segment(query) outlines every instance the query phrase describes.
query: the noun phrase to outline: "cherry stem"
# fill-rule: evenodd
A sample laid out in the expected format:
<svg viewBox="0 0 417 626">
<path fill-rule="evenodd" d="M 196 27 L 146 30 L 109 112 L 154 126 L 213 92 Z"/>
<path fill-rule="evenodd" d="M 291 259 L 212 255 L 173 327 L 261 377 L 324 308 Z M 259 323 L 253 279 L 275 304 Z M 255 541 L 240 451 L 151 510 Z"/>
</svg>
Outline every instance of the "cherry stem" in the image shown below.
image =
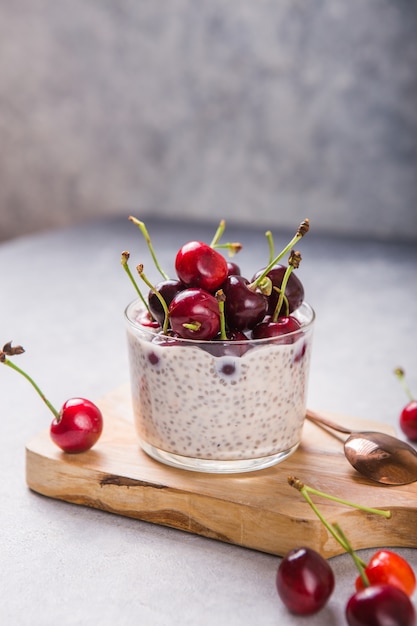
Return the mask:
<svg viewBox="0 0 417 626">
<path fill-rule="evenodd" d="M 33 387 L 47 406 L 53 414 L 55 418 L 59 421 L 60 417 L 59 413 L 49 401 L 39 387 L 35 382 L 25 371 L 20 368 L 7 358 L 2 358 L 1 362 L 6 365 L 13 369 L 19 373 L 28 380 Z"/>
<path fill-rule="evenodd" d="M 344 540 L 326 520 L 320 512 L 310 497 L 310 494 L 326 498 L 327 499 L 368 513 L 380 515 L 388 519 L 391 517 L 391 512 L 379 509 L 377 509 L 354 503 L 347 500 L 336 497 L 324 492 L 319 491 L 311 487 L 306 485 L 296 477 L 290 476 L 288 480 L 289 485 L 297 489 L 301 494 L 320 520 L 339 544 L 343 547 L 345 551 L 348 551 L 349 547 Z"/>
<path fill-rule="evenodd" d="M 192 331 L 196 331 L 200 330 L 201 326 L 201 322 L 195 321 L 194 322 L 184 323 L 181 325 L 185 328 Z"/>
<path fill-rule="evenodd" d="M 261 274 L 248 286 L 250 290 L 255 290 L 275 264 L 277 264 L 279 260 L 289 252 L 304 235 L 308 232 L 309 228 L 309 220 L 307 217 L 300 225 L 295 235 L 292 239 L 282 251 L 272 260 Z"/>
<path fill-rule="evenodd" d="M 144 237 L 153 260 L 155 265 L 157 269 L 165 280 L 169 280 L 169 277 L 160 266 L 155 254 L 151 239 L 145 224 L 143 222 L 132 216 L 129 216 L 129 220 L 133 222 L 137 226 L 138 226 L 142 233 Z"/>
<path fill-rule="evenodd" d="M 219 289 L 216 293 L 216 298 L 218 302 L 219 307 L 220 319 L 220 336 L 221 340 L 227 340 L 226 328 L 225 317 L 225 300 L 226 298 L 223 290 Z"/>
<path fill-rule="evenodd" d="M 214 236 L 209 246 L 213 248 L 216 247 L 222 236 L 224 232 L 226 224 L 225 219 L 221 220 Z"/>
<path fill-rule="evenodd" d="M 220 244 L 216 244 L 211 248 L 220 249 L 218 248 L 228 249 L 229 258 L 230 257 L 232 257 L 239 252 L 242 248 L 242 244 L 238 242 L 227 242 L 229 243 Z"/>
<path fill-rule="evenodd" d="M 229 257 L 233 257 L 236 254 L 242 249 L 242 244 L 238 242 L 230 242 L 222 244 L 218 243 L 223 235 L 225 228 L 226 224 L 225 220 L 221 220 L 214 236 L 210 244 L 210 248 L 217 249 L 221 248 L 224 249 L 228 249 Z"/>
<path fill-rule="evenodd" d="M 151 282 L 147 278 L 143 271 L 143 264 L 139 264 L 136 269 L 137 269 L 138 273 L 141 278 L 145 283 L 155 294 L 159 300 L 164 311 L 164 321 L 162 329 L 163 334 L 166 335 L 168 330 L 169 320 L 169 313 L 167 305 L 164 298 Z"/>
<path fill-rule="evenodd" d="M 336 532 L 342 540 L 346 546 L 346 551 L 352 558 L 359 572 L 361 578 L 365 587 L 370 587 L 370 582 L 365 570 L 367 564 L 357 555 L 348 539 L 345 534 L 337 523 L 333 523 L 333 527 Z"/>
<path fill-rule="evenodd" d="M 405 376 L 405 372 L 400 366 L 393 371 L 399 380 L 403 387 L 410 401 L 412 401 L 415 399 L 406 381 Z"/>
<path fill-rule="evenodd" d="M 274 243 L 272 234 L 273 233 L 269 230 L 265 232 L 265 235 L 267 239 L 269 251 L 269 259 L 268 263 L 272 262 L 275 256 L 274 249 Z"/>
<path fill-rule="evenodd" d="M 291 274 L 294 269 L 299 267 L 301 260 L 301 256 L 300 252 L 292 250 L 288 261 L 288 265 L 284 274 L 276 307 L 273 316 L 272 321 L 276 322 L 279 316 L 280 311 L 284 300 L 287 284 Z M 289 310 L 288 303 L 288 299 L 286 304 Z"/>
<path fill-rule="evenodd" d="M 127 251 L 123 251 L 121 257 L 121 262 L 122 266 L 126 272 L 142 302 L 151 316 L 149 306 L 147 302 L 137 284 L 134 278 L 128 265 L 128 261 L 131 254 Z"/>
<path fill-rule="evenodd" d="M 283 294 L 282 289 L 279 288 L 275 286 L 272 288 L 280 295 L 282 295 L 283 303 L 285 307 L 285 315 L 288 316 L 289 314 L 289 304 L 287 296 Z M 278 302 L 277 305 L 274 311 L 274 313 L 272 317 L 272 321 L 275 322 L 277 321 L 279 312 L 282 307 L 282 304 L 278 309 Z"/>
</svg>

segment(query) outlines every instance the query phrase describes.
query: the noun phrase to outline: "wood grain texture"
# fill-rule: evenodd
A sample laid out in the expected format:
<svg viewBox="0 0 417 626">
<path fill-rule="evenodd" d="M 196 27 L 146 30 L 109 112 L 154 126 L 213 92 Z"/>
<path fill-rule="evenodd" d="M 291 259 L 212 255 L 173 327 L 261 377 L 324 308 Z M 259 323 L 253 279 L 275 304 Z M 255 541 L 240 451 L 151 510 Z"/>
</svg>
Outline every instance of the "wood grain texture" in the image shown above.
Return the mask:
<svg viewBox="0 0 417 626">
<path fill-rule="evenodd" d="M 288 485 L 288 476 L 293 475 L 315 488 L 366 506 L 390 509 L 392 517 L 388 520 L 380 516 L 367 514 L 321 498 L 312 498 L 329 522 L 338 522 L 356 549 L 384 546 L 389 547 L 417 547 L 417 483 L 398 487 L 382 486 L 362 478 L 347 462 L 343 453 L 343 435 L 333 435 L 307 421 L 304 426 L 302 442 L 298 450 L 281 464 L 257 472 L 228 475 L 196 473 L 165 466 L 153 460 L 140 450 L 132 421 L 128 385 L 112 392 L 98 403 L 103 411 L 105 423 L 102 438 L 91 451 L 77 455 L 64 454 L 50 441 L 49 430 L 41 432 L 26 446 L 26 477 L 29 488 L 46 496 L 170 527 L 276 555 L 283 555 L 291 548 L 302 545 L 313 547 L 327 558 L 343 552 L 340 546 L 327 531 L 298 491 Z M 388 426 L 353 418 L 328 415 L 348 427 L 393 432 Z"/>
</svg>

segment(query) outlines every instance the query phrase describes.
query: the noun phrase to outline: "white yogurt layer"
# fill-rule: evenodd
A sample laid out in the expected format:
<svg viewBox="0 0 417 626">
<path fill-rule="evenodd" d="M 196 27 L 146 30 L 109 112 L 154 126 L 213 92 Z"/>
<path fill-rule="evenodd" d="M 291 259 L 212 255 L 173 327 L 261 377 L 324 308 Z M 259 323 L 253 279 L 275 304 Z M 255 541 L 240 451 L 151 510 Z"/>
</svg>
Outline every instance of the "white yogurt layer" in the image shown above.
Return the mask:
<svg viewBox="0 0 417 626">
<path fill-rule="evenodd" d="M 184 345 L 162 345 L 152 342 L 154 335 L 149 330 L 131 322 L 128 326 L 128 340 L 134 415 L 137 432 L 142 441 L 158 449 L 174 454 L 198 459 L 219 460 L 238 460 L 265 457 L 291 449 L 299 444 L 306 407 L 306 397 L 311 348 L 312 323 L 299 330 L 295 343 L 283 344 L 276 340 L 250 341 L 250 348 L 241 356 L 214 356 L 208 351 L 189 342 Z M 302 304 L 299 315 L 303 318 Z"/>
</svg>

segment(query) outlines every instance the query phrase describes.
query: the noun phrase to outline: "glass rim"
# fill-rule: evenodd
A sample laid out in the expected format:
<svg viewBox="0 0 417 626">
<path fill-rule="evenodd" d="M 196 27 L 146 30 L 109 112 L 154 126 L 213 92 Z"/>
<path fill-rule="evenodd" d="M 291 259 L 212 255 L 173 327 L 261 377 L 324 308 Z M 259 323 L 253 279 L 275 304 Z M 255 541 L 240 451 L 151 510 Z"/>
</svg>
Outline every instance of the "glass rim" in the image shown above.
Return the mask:
<svg viewBox="0 0 417 626">
<path fill-rule="evenodd" d="M 169 335 L 156 332 L 142 324 L 133 320 L 130 314 L 135 305 L 140 305 L 136 311 L 147 311 L 140 298 L 136 298 L 127 305 L 124 310 L 124 317 L 130 327 L 143 333 L 149 334 L 150 336 L 158 334 L 159 337 L 171 340 L 175 339 L 176 346 L 185 345 L 206 345 L 206 346 L 222 344 L 247 345 L 248 343 L 258 345 L 273 343 L 285 343 L 285 339 L 293 337 L 301 333 L 311 330 L 316 318 L 315 310 L 308 302 L 304 301 L 291 315 L 304 308 L 308 318 L 306 322 L 301 322 L 301 328 L 278 336 L 261 338 L 258 339 L 249 337 L 247 339 L 231 340 L 214 339 L 208 340 L 183 338 L 179 337 L 174 338 Z"/>
</svg>

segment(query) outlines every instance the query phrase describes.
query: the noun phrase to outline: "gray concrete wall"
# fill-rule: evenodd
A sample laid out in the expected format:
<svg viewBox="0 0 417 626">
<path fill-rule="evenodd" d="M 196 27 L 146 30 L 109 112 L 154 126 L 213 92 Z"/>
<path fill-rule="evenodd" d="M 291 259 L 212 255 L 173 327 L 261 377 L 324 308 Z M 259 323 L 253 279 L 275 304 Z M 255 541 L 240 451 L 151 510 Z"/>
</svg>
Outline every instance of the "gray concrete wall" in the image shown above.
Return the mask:
<svg viewBox="0 0 417 626">
<path fill-rule="evenodd" d="M 215 220 L 222 218 L 274 227 L 291 227 L 308 215 L 317 230 L 383 237 L 417 238 L 417 2 L 410 0 L 235 0 L 119 0 L 0 0 L 0 239 L 97 216 L 135 212 L 139 217 L 154 214 Z"/>
</svg>

